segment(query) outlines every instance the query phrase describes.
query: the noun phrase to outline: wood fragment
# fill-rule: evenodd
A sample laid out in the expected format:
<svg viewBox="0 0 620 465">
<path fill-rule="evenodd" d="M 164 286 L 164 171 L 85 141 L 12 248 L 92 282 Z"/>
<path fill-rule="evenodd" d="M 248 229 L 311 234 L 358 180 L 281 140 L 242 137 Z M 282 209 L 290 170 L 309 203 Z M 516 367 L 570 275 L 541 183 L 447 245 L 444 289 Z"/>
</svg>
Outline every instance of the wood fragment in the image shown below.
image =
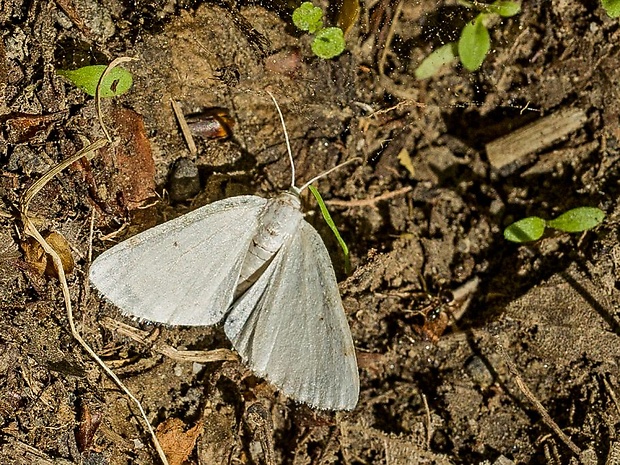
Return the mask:
<svg viewBox="0 0 620 465">
<path fill-rule="evenodd" d="M 178 122 L 183 136 L 185 140 L 191 155 L 195 157 L 197 153 L 197 148 L 191 132 L 188 125 L 183 113 L 182 109 L 180 107 L 179 103 L 170 98 L 171 104 L 176 117 Z"/>
<path fill-rule="evenodd" d="M 585 112 L 580 109 L 567 109 L 542 118 L 505 136 L 499 138 L 486 145 L 486 150 L 489 161 L 494 168 L 500 169 L 529 155 L 537 153 L 544 149 L 549 147 L 583 126 L 587 119 Z"/>
<path fill-rule="evenodd" d="M 616 441 L 612 441 L 609 448 L 609 452 L 606 460 L 605 465 L 620 465 L 620 442 Z"/>
<path fill-rule="evenodd" d="M 275 455 L 272 437 L 273 437 L 273 425 L 271 415 L 261 403 L 255 402 L 246 410 L 246 422 L 252 431 L 254 435 L 260 442 L 266 465 L 276 465 Z"/>
<path fill-rule="evenodd" d="M 88 28 L 80 15 L 71 0 L 56 0 L 56 3 L 60 8 L 67 16 L 80 32 L 88 38 L 92 38 L 92 31 Z"/>
</svg>

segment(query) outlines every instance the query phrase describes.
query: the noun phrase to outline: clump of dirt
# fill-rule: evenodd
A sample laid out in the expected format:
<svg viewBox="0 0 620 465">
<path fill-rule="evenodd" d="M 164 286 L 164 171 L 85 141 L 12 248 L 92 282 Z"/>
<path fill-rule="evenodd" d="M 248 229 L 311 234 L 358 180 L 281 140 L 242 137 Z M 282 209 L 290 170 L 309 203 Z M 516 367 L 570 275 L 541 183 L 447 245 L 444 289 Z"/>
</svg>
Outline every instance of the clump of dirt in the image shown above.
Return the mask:
<svg viewBox="0 0 620 465">
<path fill-rule="evenodd" d="M 271 450 L 276 463 L 603 463 L 617 451 L 618 403 L 618 259 L 619 106 L 613 83 L 619 80 L 618 23 L 599 6 L 574 1 L 523 3 L 521 13 L 491 27 L 492 49 L 479 72 L 469 73 L 452 63 L 427 81 L 416 81 L 412 71 L 443 40 L 452 40 L 472 12 L 453 3 L 365 2 L 343 55 L 327 62 L 311 55 L 310 37 L 293 29 L 288 8 L 276 2 L 268 6 L 181 2 L 31 2 L 8 0 L 1 9 L 0 76 L 0 373 L 0 455 L 3 463 L 155 463 L 156 454 L 134 407 L 77 344 L 69 331 L 58 280 L 47 268 L 44 253 L 29 254 L 18 212 L 21 194 L 47 170 L 103 135 L 92 99 L 57 75 L 55 69 L 110 61 L 121 54 L 137 60 L 124 65 L 135 78 L 131 92 L 102 102 L 103 118 L 116 140 L 95 156 L 75 163 L 43 187 L 28 209 L 38 228 L 57 233 L 68 242 L 76 268 L 68 280 L 80 333 L 141 401 L 173 463 L 263 463 Z M 129 321 L 89 287 L 86 277 L 92 250 L 95 255 L 137 232 L 211 202 L 239 194 L 270 196 L 290 185 L 290 169 L 280 123 L 268 89 L 281 105 L 291 139 L 299 184 L 347 159 L 363 159 L 317 183 L 349 248 L 354 272 L 346 277 L 339 246 L 309 197 L 307 219 L 318 229 L 332 255 L 357 351 L 361 381 L 360 403 L 351 413 L 318 412 L 289 400 L 233 359 L 208 363 L 176 359 L 172 349 L 199 351 L 231 347 L 220 328 L 172 328 Z M 513 221 L 531 214 L 547 218 L 583 204 L 605 210 L 605 224 L 581 235 L 550 233 L 536 243 L 517 245 L 505 242 L 501 230 Z M 170 103 L 175 100 L 186 114 L 225 127 L 228 138 L 196 138 L 197 152 L 189 151 Z"/>
</svg>

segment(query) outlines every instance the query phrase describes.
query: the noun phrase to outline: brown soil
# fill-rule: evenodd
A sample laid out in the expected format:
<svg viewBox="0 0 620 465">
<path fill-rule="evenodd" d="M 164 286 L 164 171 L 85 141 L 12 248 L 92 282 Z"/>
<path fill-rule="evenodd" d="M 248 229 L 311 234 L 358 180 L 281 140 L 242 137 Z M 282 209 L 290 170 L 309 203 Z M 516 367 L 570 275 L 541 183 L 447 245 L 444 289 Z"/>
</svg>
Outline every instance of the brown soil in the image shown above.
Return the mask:
<svg viewBox="0 0 620 465">
<path fill-rule="evenodd" d="M 59 232 L 66 240 L 76 265 L 68 280 L 79 332 L 142 402 L 152 424 L 177 434 L 160 436 L 174 463 L 182 463 L 187 448 L 189 463 L 265 463 L 260 436 L 272 440 L 276 464 L 454 463 L 458 464 L 618 463 L 620 320 L 617 315 L 620 248 L 618 234 L 620 27 L 593 1 L 524 2 L 522 13 L 491 27 L 492 50 L 480 71 L 471 74 L 453 64 L 428 81 L 416 81 L 412 73 L 422 58 L 461 28 L 471 13 L 454 2 L 364 1 L 359 19 L 347 38 L 347 52 L 329 62 L 311 56 L 309 36 L 295 32 L 284 4 L 230 6 L 226 1 L 196 5 L 191 1 L 5 1 L 0 2 L 0 163 L 0 462 L 4 464 L 150 464 L 159 461 L 136 409 L 71 336 L 58 280 L 33 242 L 24 237 L 18 213 L 20 195 L 47 170 L 102 135 L 93 100 L 54 72 L 131 55 L 132 90 L 121 97 L 103 100 L 102 111 L 116 141 L 89 160 L 77 161 L 43 188 L 29 210 L 39 230 Z M 94 214 L 93 256 L 137 232 L 215 200 L 239 194 L 272 195 L 289 184 L 290 172 L 279 120 L 266 90 L 273 92 L 284 112 L 300 182 L 357 155 L 364 160 L 320 180 L 317 185 L 351 251 L 353 275 L 346 278 L 338 245 L 309 197 L 306 208 L 333 256 L 360 364 L 361 394 L 357 409 L 343 413 L 318 412 L 287 399 L 236 361 L 193 363 L 161 355 L 157 347 L 198 350 L 230 347 L 221 328 L 159 328 L 130 321 L 89 287 L 86 277 Z M 538 242 L 518 246 L 502 239 L 503 227 L 529 214 L 549 218 L 576 206 L 597 206 L 608 214 L 602 226 L 578 236 L 551 232 Z M 215 107 L 226 109 L 235 124 L 228 140 L 197 139 L 198 153 L 190 156 L 169 100 L 179 101 L 186 115 Z M 556 115 L 550 137 L 534 134 L 503 140 L 520 128 Z M 148 331 L 139 342 L 115 327 L 114 320 Z M 180 181 L 179 159 L 198 169 L 198 180 Z M 497 152 L 491 141 L 506 141 Z M 517 161 L 501 162 L 520 152 Z"/>
</svg>

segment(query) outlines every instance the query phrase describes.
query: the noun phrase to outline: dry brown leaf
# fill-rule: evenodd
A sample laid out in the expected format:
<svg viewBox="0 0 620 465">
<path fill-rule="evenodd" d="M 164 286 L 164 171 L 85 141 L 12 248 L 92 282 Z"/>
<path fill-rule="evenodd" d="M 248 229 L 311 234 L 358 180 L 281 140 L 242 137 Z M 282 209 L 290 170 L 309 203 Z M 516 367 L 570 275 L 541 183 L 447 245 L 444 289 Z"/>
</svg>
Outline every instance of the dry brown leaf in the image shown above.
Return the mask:
<svg viewBox="0 0 620 465">
<path fill-rule="evenodd" d="M 338 13 L 337 24 L 343 31 L 347 37 L 357 21 L 359 17 L 360 11 L 360 5 L 359 0 L 343 0 L 340 6 Z"/>
<path fill-rule="evenodd" d="M 129 109 L 116 107 L 110 111 L 110 117 L 119 138 L 119 144 L 102 149 L 102 158 L 108 170 L 109 179 L 105 182 L 110 202 L 118 201 L 123 209 L 134 210 L 153 200 L 155 193 L 155 165 L 152 152 L 146 131 L 143 119 L 139 114 Z"/>
<path fill-rule="evenodd" d="M 31 237 L 22 244 L 26 262 L 40 275 L 44 274 L 49 277 L 58 277 L 52 260 L 44 251 L 40 244 L 33 238 Z M 54 249 L 61 259 L 64 270 L 66 274 L 72 273 L 75 265 L 68 242 L 63 235 L 57 232 L 48 232 L 42 235 L 53 249 Z"/>
<path fill-rule="evenodd" d="M 177 418 L 171 418 L 166 420 L 157 427 L 156 434 L 168 460 L 170 465 L 182 465 L 188 458 L 194 449 L 197 440 L 203 430 L 203 423 L 199 422 L 193 427 L 186 431 L 184 422 Z"/>
<path fill-rule="evenodd" d="M 186 120 L 192 135 L 206 140 L 213 139 L 225 139 L 232 136 L 232 129 L 235 123 L 227 109 L 218 107 L 214 107 L 205 110 L 197 114 L 187 116 Z"/>
<path fill-rule="evenodd" d="M 20 144 L 39 138 L 45 138 L 51 129 L 53 124 L 61 119 L 63 115 L 62 111 L 50 114 L 40 115 L 17 113 L 13 113 L 0 117 L 0 124 L 5 127 L 3 129 L 6 133 L 7 141 L 12 144 Z"/>
</svg>

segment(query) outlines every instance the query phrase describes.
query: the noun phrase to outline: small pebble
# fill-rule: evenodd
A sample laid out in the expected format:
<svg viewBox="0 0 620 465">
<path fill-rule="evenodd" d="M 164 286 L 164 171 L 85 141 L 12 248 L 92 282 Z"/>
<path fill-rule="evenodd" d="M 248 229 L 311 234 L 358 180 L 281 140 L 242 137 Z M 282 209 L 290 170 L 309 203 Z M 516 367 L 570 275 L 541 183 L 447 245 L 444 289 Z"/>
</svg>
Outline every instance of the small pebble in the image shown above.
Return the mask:
<svg viewBox="0 0 620 465">
<path fill-rule="evenodd" d="M 494 380 L 493 373 L 489 369 L 486 363 L 478 356 L 472 356 L 467 362 L 465 368 L 470 376 L 476 384 L 485 389 L 489 387 L 493 384 Z"/>
<path fill-rule="evenodd" d="M 170 196 L 173 201 L 184 201 L 189 199 L 199 193 L 201 189 L 199 174 L 198 169 L 194 162 L 186 158 L 180 158 L 173 164 L 169 181 L 169 188 Z"/>
</svg>

